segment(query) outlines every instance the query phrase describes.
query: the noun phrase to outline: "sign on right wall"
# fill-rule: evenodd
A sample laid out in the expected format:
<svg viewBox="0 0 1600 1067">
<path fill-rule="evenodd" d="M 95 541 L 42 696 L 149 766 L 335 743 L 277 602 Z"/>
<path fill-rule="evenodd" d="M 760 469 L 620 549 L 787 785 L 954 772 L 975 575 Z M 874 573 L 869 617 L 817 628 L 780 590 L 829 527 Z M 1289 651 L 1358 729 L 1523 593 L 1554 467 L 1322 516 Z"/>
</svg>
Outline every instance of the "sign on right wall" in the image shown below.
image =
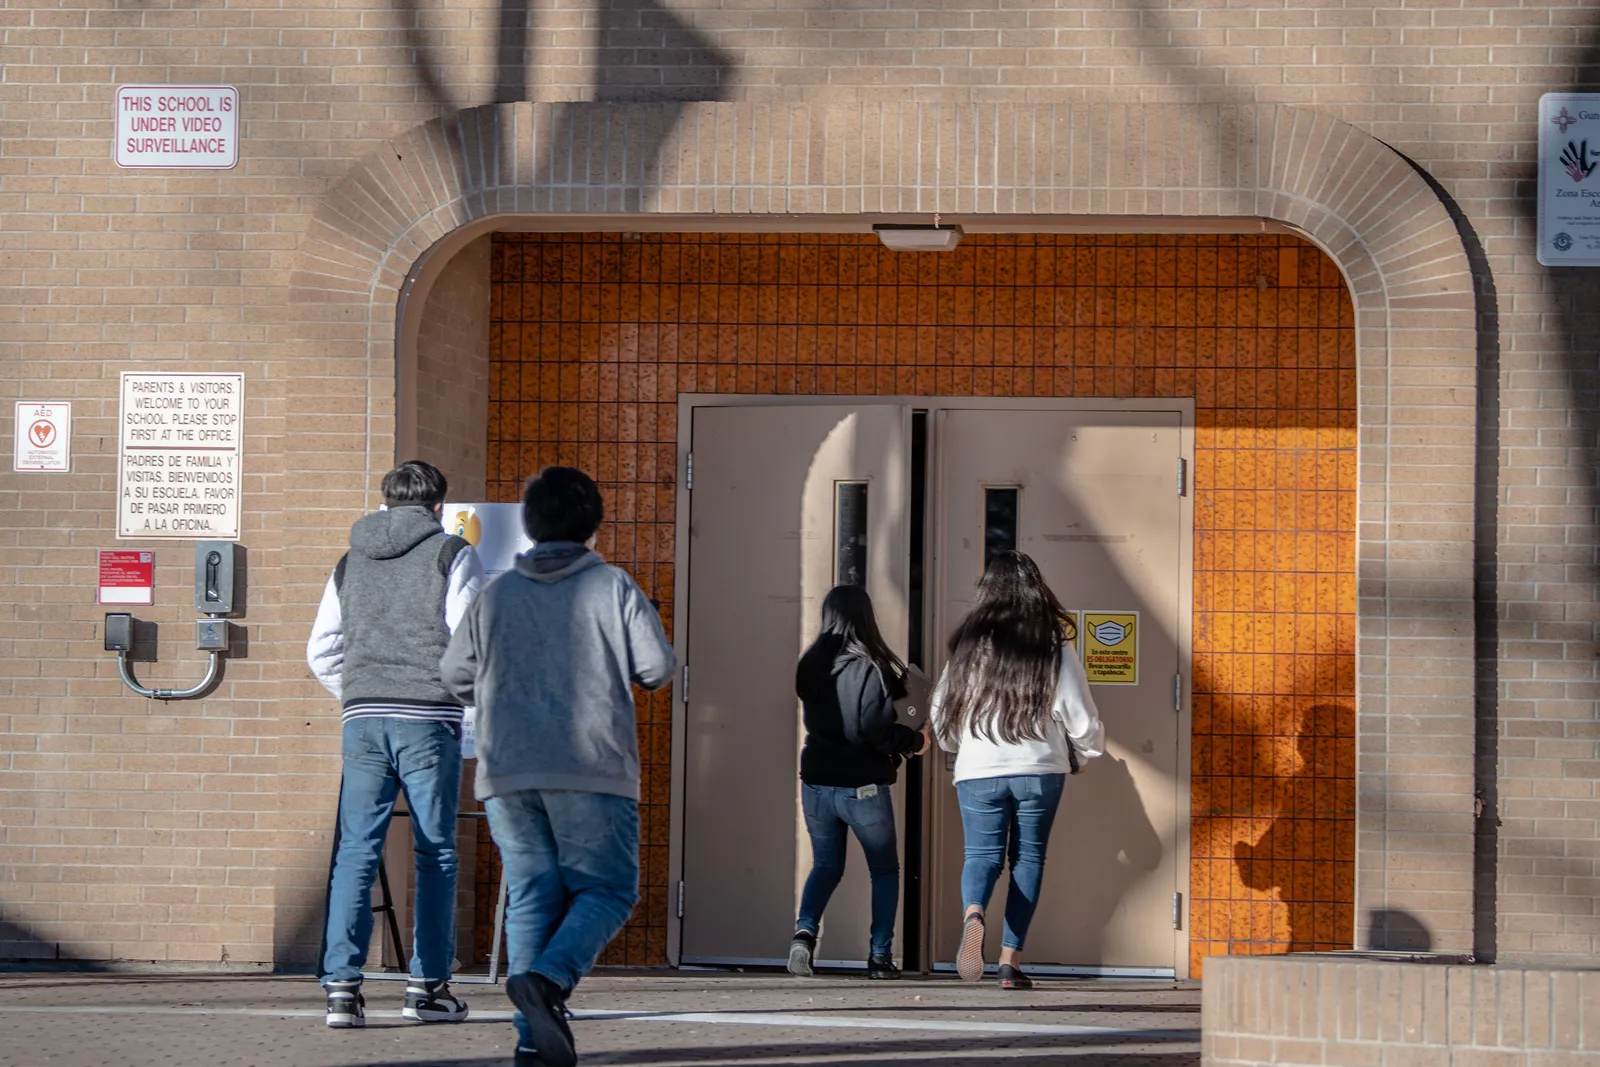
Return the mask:
<svg viewBox="0 0 1600 1067">
<path fill-rule="evenodd" d="M 1545 266 L 1600 266 L 1600 94 L 1551 93 L 1541 96 L 1539 126 L 1537 259 Z"/>
</svg>

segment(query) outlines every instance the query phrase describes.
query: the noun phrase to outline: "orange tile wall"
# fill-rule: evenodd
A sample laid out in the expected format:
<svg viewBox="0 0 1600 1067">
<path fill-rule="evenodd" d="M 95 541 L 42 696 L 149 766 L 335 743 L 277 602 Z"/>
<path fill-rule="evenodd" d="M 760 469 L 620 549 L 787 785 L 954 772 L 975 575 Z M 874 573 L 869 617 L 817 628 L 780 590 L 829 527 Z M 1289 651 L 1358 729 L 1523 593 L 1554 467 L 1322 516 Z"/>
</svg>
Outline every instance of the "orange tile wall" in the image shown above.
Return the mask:
<svg viewBox="0 0 1600 1067">
<path fill-rule="evenodd" d="M 601 551 L 632 572 L 672 624 L 676 403 L 679 392 L 1192 398 L 1196 399 L 1192 954 L 1196 967 L 1207 954 L 1348 948 L 1353 940 L 1356 395 L 1352 303 L 1333 263 L 1309 243 L 1285 235 L 969 236 L 955 253 L 892 253 L 857 235 L 497 234 L 493 243 L 488 487 L 491 500 L 518 500 L 524 479 L 547 464 L 575 464 L 597 476 L 609 504 Z M 665 961 L 670 704 L 662 693 L 638 703 L 643 782 L 643 899 L 632 922 L 601 962 L 647 966 Z"/>
</svg>

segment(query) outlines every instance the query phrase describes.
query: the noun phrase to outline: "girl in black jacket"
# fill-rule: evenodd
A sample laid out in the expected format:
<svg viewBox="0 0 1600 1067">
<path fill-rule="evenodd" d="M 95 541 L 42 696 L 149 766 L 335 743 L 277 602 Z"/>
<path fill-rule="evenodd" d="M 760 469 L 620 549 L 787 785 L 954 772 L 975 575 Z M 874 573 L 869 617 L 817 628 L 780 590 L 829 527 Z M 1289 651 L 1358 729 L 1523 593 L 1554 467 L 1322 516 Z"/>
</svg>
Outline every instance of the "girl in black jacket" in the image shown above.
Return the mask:
<svg viewBox="0 0 1600 1067">
<path fill-rule="evenodd" d="M 804 888 L 788 960 L 788 971 L 798 976 L 810 976 L 823 912 L 844 872 L 847 828 L 853 831 L 866 856 L 871 882 L 871 940 L 867 976 L 883 980 L 900 975 L 892 960 L 892 942 L 899 891 L 899 869 L 894 812 L 889 791 L 901 758 L 926 751 L 928 735 L 896 723 L 893 701 L 905 695 L 905 667 L 888 648 L 879 631 L 868 594 L 858 586 L 838 586 L 822 602 L 822 632 L 798 662 L 796 681 L 806 733 L 800 764 L 803 806 L 814 862 Z"/>
</svg>

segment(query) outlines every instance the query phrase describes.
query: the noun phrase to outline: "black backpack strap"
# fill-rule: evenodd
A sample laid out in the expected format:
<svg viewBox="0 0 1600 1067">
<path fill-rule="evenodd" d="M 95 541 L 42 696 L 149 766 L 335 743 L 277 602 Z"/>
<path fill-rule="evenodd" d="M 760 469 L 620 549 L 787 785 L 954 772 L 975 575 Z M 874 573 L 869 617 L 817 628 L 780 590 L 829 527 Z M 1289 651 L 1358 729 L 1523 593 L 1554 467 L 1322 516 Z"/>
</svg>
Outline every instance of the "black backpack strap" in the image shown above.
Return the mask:
<svg viewBox="0 0 1600 1067">
<path fill-rule="evenodd" d="M 470 542 L 461 537 L 453 535 L 446 535 L 440 546 L 437 560 L 439 573 L 447 578 L 458 556 L 462 551 L 470 546 Z"/>
<path fill-rule="evenodd" d="M 342 592 L 342 584 L 346 569 L 348 557 L 348 552 L 339 559 L 334 570 L 333 577 L 336 592 Z"/>
</svg>

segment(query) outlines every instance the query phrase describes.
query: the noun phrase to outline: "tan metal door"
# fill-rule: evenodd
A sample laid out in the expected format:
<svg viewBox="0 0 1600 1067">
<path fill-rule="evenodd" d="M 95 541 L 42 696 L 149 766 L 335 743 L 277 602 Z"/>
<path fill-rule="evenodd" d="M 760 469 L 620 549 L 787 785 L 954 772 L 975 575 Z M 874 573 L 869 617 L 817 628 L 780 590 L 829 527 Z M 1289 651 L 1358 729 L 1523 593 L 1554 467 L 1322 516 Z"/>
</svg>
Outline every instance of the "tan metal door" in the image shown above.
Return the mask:
<svg viewBox="0 0 1600 1067">
<path fill-rule="evenodd" d="M 865 495 L 865 546 L 847 565 L 866 565 L 866 583 L 886 639 L 903 655 L 907 633 L 909 518 L 909 410 L 902 407 L 841 405 L 694 407 L 689 522 L 687 636 L 684 758 L 681 962 L 695 964 L 775 963 L 784 960 L 811 854 L 799 802 L 798 757 L 802 728 L 793 682 L 798 656 L 819 631 L 821 599 L 835 582 L 840 555 L 835 534 L 841 519 L 848 523 Z M 846 877 L 827 908 L 820 959 L 864 961 L 868 946 L 869 887 L 858 846 L 851 843 Z"/>
<path fill-rule="evenodd" d="M 1181 728 L 1174 680 L 1179 677 L 1180 615 L 1185 600 L 1182 499 L 1180 495 L 1181 417 L 1177 411 L 946 410 L 935 426 L 939 472 L 933 512 L 941 528 L 937 628 L 941 643 L 966 611 L 985 564 L 985 535 L 1032 555 L 1069 612 L 1137 612 L 1137 684 L 1101 684 L 1091 687 L 1108 733 L 1108 753 L 1068 780 L 1050 842 L 1042 897 L 1024 952 L 1025 963 L 1113 973 L 1125 970 L 1170 973 L 1179 967 L 1180 939 L 1173 920 L 1186 846 L 1187 775 L 1180 775 Z M 932 774 L 931 939 L 935 963 L 953 961 L 961 916 L 962 829 L 948 760 L 935 758 Z M 990 903 L 988 961 L 996 961 L 1006 888 L 1003 877 Z M 1016 502 L 1015 535 L 1007 531 L 1009 503 Z"/>
</svg>

